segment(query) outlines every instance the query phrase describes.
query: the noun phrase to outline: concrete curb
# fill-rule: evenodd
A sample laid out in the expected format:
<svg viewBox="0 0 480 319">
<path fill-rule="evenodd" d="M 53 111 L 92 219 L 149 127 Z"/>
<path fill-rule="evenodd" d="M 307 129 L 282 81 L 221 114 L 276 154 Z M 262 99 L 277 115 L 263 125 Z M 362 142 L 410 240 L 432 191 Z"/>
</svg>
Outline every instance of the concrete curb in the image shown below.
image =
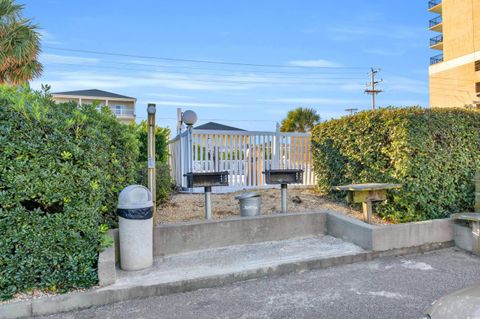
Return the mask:
<svg viewBox="0 0 480 319">
<path fill-rule="evenodd" d="M 407 247 L 415 247 L 437 243 L 449 242 L 454 240 L 454 235 L 453 220 L 449 218 L 393 225 L 369 225 L 351 217 L 332 212 L 328 212 L 327 219 L 327 234 L 355 244 L 367 250 L 378 251 L 385 251 Z"/>
<path fill-rule="evenodd" d="M 231 283 L 275 275 L 281 275 L 301 271 L 319 269 L 365 261 L 388 256 L 397 256 L 427 252 L 453 246 L 453 241 L 441 243 L 429 244 L 415 247 L 403 248 L 377 252 L 370 251 L 357 254 L 321 259 L 312 259 L 266 267 L 251 270 L 179 281 L 168 283 L 154 284 L 146 286 L 138 286 L 119 289 L 112 289 L 105 287 L 84 292 L 72 293 L 51 297 L 44 297 L 37 299 L 8 304 L 0 306 L 0 318 L 10 319 L 59 313 L 119 302 L 127 300 L 187 292 L 204 288 L 211 288 L 226 285 Z"/>
<path fill-rule="evenodd" d="M 113 245 L 109 247 L 103 251 L 99 254 L 98 263 L 98 276 L 100 286 L 105 286 L 110 285 L 116 282 L 116 257 L 115 248 L 119 245 L 115 243 L 115 237 L 113 231 L 109 231 L 109 235 L 113 241 Z"/>
</svg>

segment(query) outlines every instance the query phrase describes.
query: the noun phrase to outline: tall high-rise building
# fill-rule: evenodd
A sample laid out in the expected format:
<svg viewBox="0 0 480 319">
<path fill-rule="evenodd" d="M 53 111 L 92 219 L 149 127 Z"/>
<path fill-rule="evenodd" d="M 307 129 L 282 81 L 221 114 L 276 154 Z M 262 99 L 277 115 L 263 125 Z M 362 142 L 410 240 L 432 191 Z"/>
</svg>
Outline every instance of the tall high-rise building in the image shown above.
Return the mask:
<svg viewBox="0 0 480 319">
<path fill-rule="evenodd" d="M 429 11 L 436 15 L 429 22 L 430 30 L 436 33 L 430 40 L 430 48 L 442 52 L 431 58 L 429 71 L 430 79 L 430 107 L 480 107 L 480 0 L 430 0 L 429 5 Z"/>
</svg>

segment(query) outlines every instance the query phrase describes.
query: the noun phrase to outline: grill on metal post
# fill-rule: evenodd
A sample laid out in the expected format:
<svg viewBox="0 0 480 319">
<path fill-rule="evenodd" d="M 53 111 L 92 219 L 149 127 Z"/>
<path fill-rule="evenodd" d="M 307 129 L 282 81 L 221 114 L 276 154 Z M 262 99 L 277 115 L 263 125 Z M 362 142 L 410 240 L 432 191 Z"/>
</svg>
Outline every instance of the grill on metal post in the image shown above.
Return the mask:
<svg viewBox="0 0 480 319">
<path fill-rule="evenodd" d="M 211 205 L 211 195 L 212 187 L 221 186 L 228 186 L 228 176 L 229 174 L 227 170 L 223 172 L 211 172 L 195 173 L 191 172 L 186 174 L 187 180 L 187 188 L 204 187 L 205 191 L 205 218 L 210 220 L 212 216 Z"/>
<path fill-rule="evenodd" d="M 303 170 L 299 169 L 274 169 L 270 170 L 266 170 L 264 173 L 266 178 L 266 184 L 281 184 L 281 213 L 287 213 L 287 184 L 299 184 L 303 183 Z"/>
</svg>

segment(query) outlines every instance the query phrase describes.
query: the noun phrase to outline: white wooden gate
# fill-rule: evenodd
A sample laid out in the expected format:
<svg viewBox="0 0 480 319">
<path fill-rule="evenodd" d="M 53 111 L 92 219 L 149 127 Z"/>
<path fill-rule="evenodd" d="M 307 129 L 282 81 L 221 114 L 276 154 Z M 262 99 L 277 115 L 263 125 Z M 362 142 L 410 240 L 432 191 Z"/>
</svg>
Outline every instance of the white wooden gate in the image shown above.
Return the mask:
<svg viewBox="0 0 480 319">
<path fill-rule="evenodd" d="M 311 135 L 307 133 L 257 132 L 249 131 L 235 131 L 197 130 L 193 129 L 190 136 L 186 131 L 170 141 L 170 162 L 173 178 L 176 184 L 186 190 L 187 185 L 184 175 L 187 171 L 199 172 L 210 172 L 229 171 L 229 187 L 221 187 L 220 192 L 232 191 L 243 189 L 268 187 L 265 183 L 263 172 L 266 169 L 273 169 L 292 168 L 304 170 L 304 186 L 312 186 L 316 184 L 315 175 L 313 169 L 311 150 Z"/>
</svg>

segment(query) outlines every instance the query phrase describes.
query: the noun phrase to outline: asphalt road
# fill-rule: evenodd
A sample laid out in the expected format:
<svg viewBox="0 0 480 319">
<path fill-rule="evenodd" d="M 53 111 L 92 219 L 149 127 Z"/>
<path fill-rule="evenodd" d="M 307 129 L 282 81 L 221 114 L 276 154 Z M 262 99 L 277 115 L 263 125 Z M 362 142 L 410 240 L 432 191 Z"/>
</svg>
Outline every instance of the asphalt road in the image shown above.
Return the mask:
<svg viewBox="0 0 480 319">
<path fill-rule="evenodd" d="M 225 287 L 199 290 L 192 292 L 125 302 L 79 311 L 43 317 L 43 319 L 72 318 L 129 318 L 183 318 L 199 319 L 206 318 L 341 318 L 367 318 L 371 319 L 420 318 L 425 308 L 442 295 L 476 283 L 480 283 L 480 258 L 456 250 L 452 248 L 422 255 L 392 257 L 327 269 L 266 278 L 233 284 Z"/>
</svg>

